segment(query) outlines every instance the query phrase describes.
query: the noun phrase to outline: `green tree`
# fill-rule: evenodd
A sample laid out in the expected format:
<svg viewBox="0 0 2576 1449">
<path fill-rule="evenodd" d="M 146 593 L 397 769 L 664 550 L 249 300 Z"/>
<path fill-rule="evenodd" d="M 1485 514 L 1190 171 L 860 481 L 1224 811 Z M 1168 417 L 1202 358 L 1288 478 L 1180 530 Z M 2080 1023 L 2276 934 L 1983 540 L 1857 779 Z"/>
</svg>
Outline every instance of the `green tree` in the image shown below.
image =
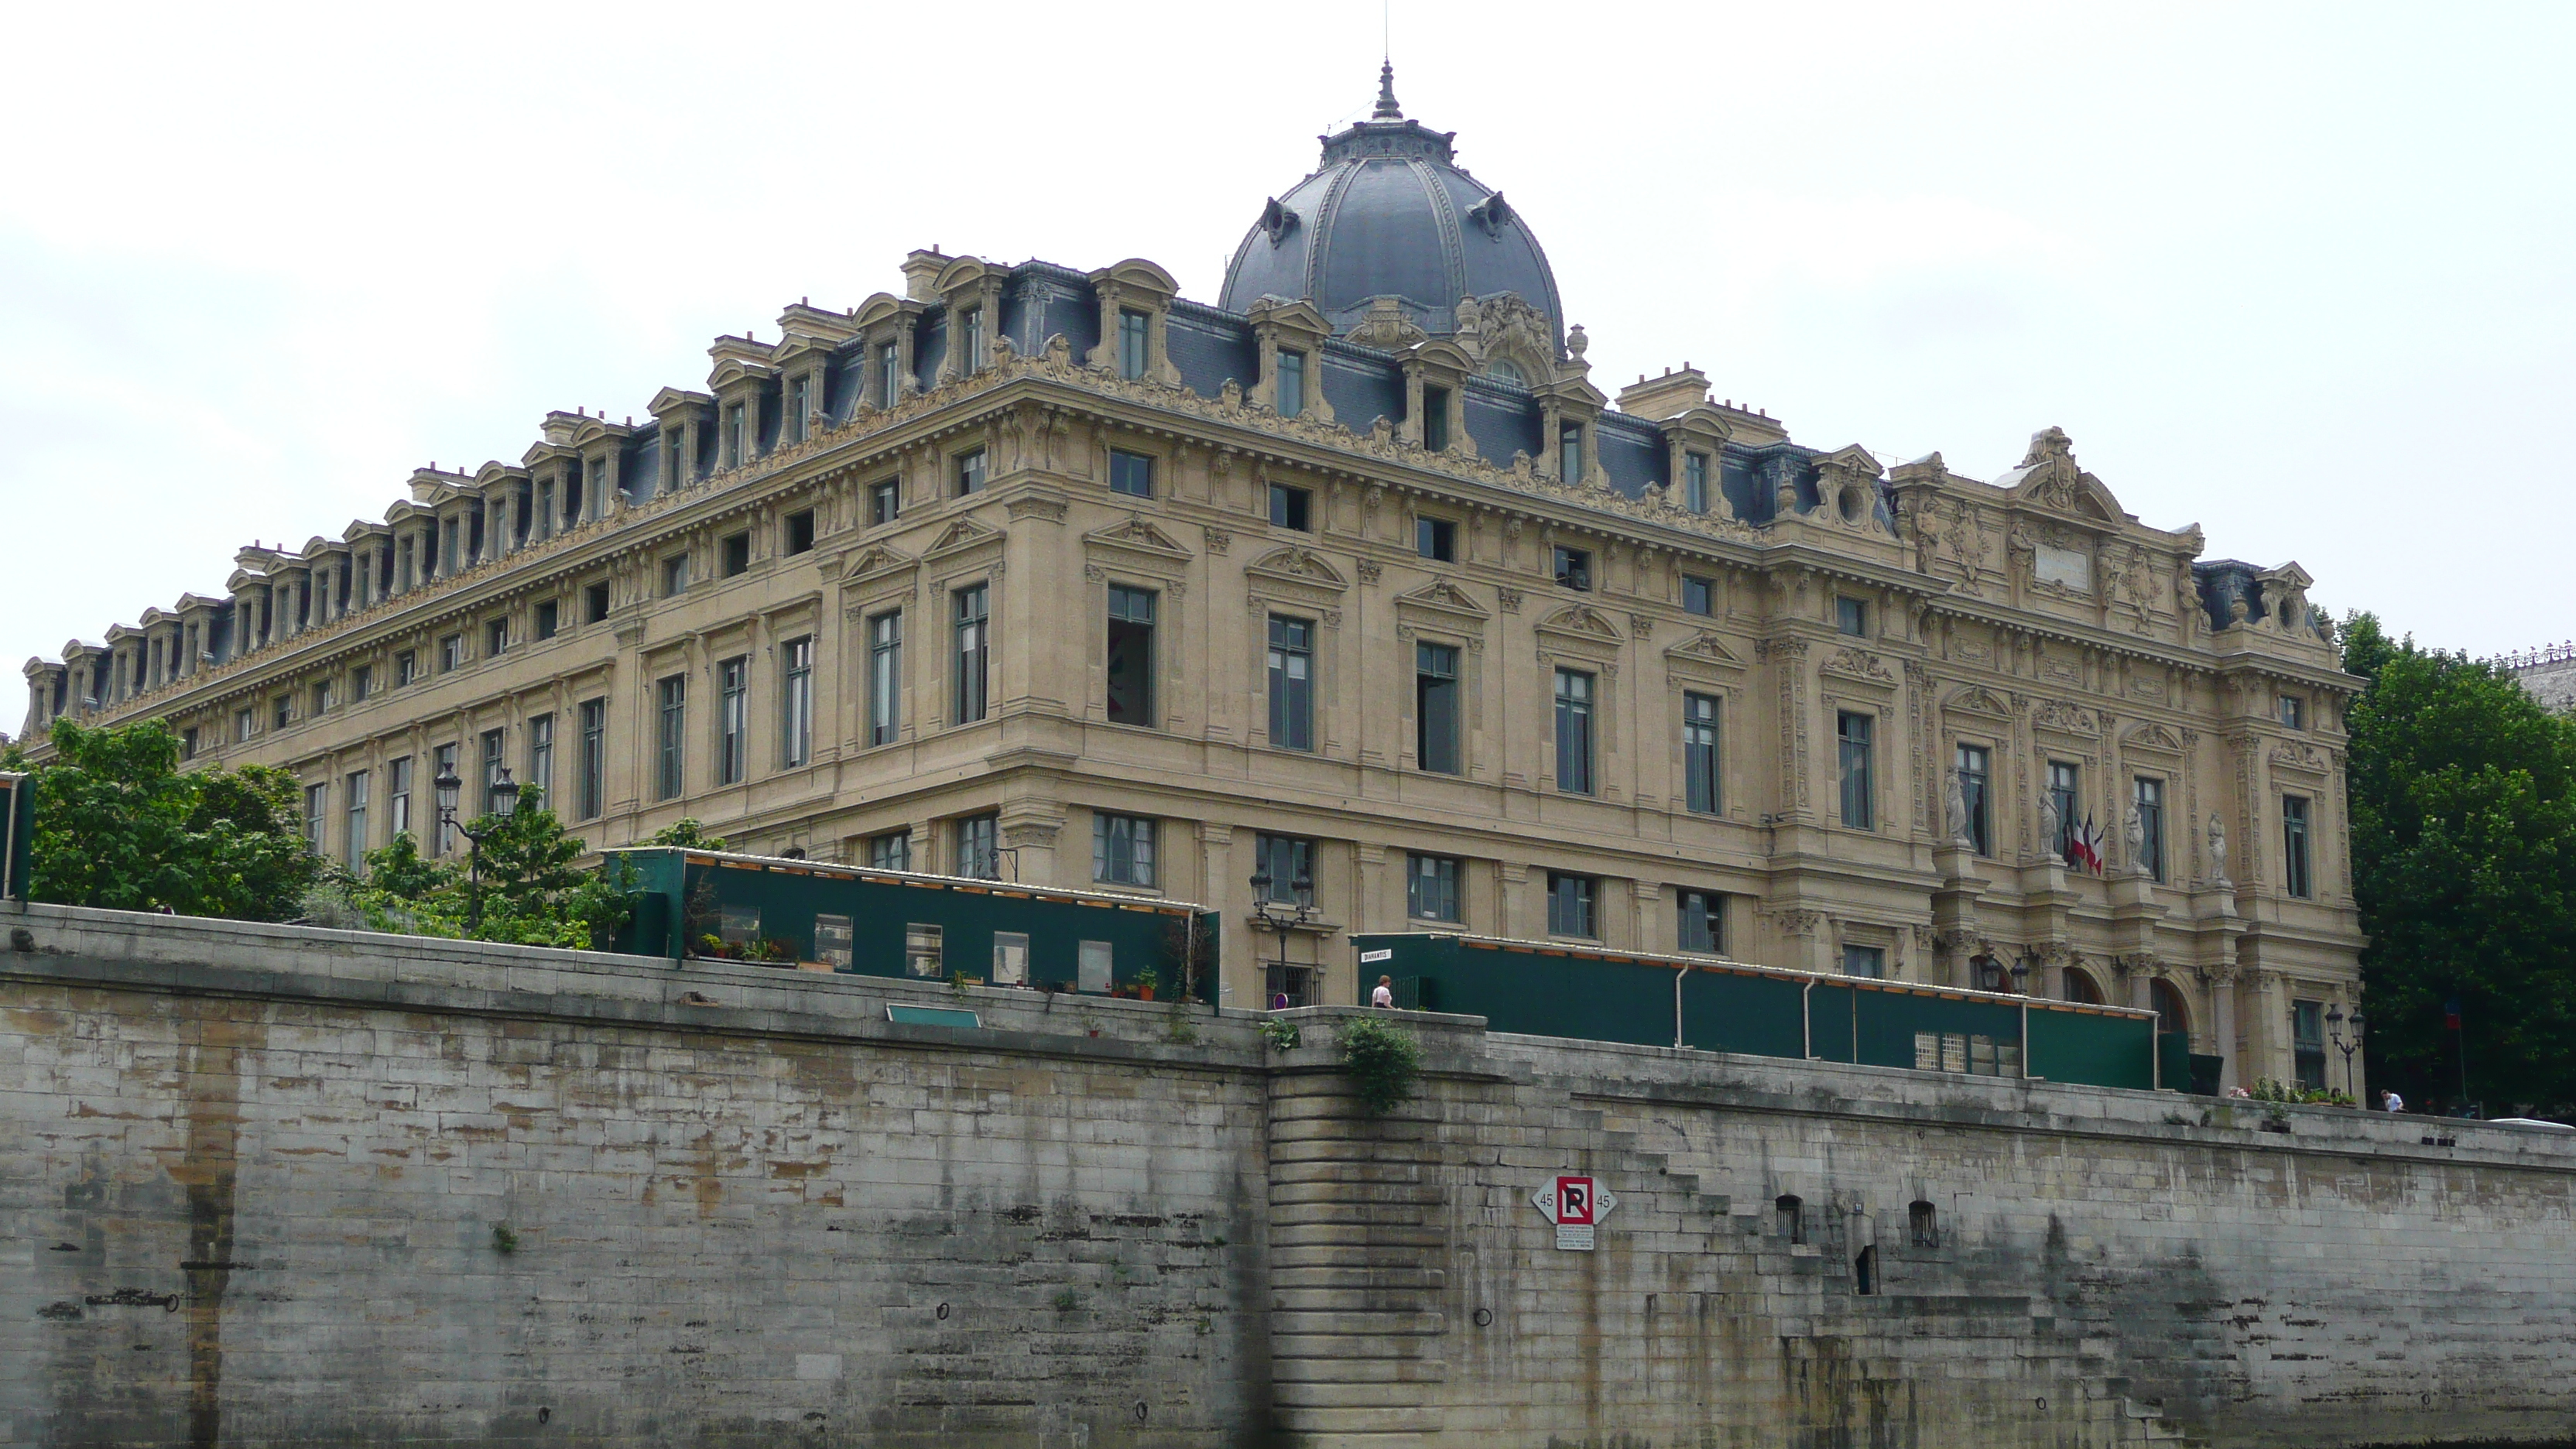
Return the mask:
<svg viewBox="0 0 2576 1449">
<path fill-rule="evenodd" d="M 52 903 L 269 921 L 290 919 L 325 868 L 302 839 L 298 781 L 290 773 L 263 765 L 181 771 L 179 738 L 159 719 L 99 729 L 60 719 L 49 728 L 53 757 L 37 766 L 13 748 L 0 763 L 31 771 L 36 799 L 29 882 L 31 898 Z"/>
<path fill-rule="evenodd" d="M 2376 616 L 2357 613 L 2344 624 L 2344 665 L 2368 683 L 2349 711 L 2349 788 L 2356 897 L 2370 942 L 2363 955 L 2366 1044 L 2373 1077 L 2424 1105 L 2459 1099 L 2463 1044 L 2469 1097 L 2499 1108 L 2561 1109 L 2576 1101 L 2576 791 L 2576 720 L 2548 713 L 2508 674 L 2493 666 L 2388 638 Z M 2446 1026 L 2446 1004 L 2457 1001 L 2464 1030 L 2455 1036 Z"/>
<path fill-rule="evenodd" d="M 684 817 L 655 833 L 649 843 L 658 846 L 673 846 L 723 852 L 727 847 L 726 839 L 712 835 L 702 823 L 692 817 Z"/>
<path fill-rule="evenodd" d="M 628 916 L 631 866 L 605 872 L 582 870 L 575 862 L 589 850 L 584 840 L 568 835 L 537 787 L 525 787 L 515 812 L 482 816 L 466 826 L 480 838 L 479 881 L 470 881 L 462 866 L 423 859 L 408 832 L 368 855 L 366 880 L 349 891 L 350 902 L 377 928 L 451 937 L 591 949 L 602 946 Z M 479 893 L 479 914 L 469 907 Z M 466 920 L 480 914 L 470 933 Z"/>
</svg>

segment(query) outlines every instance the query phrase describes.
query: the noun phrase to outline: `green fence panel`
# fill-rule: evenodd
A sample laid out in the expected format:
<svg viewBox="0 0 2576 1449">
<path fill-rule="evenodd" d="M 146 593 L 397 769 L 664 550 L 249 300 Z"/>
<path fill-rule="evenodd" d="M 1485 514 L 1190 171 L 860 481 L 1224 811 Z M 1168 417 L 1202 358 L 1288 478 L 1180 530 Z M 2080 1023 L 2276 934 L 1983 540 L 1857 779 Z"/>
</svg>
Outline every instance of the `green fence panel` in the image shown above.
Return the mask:
<svg viewBox="0 0 2576 1449">
<path fill-rule="evenodd" d="M 2146 1090 L 2154 1085 L 2153 1022 L 2151 1018 L 2034 1007 L 2030 1019 L 2030 1073 L 2046 1080 Z"/>
<path fill-rule="evenodd" d="M 2188 1034 L 2180 1032 L 2159 1032 L 2154 1039 L 2161 1079 L 2160 1085 L 2178 1091 L 2188 1090 L 2192 1080 L 2192 1068 Z"/>
<path fill-rule="evenodd" d="M 1799 1059 L 1805 1056 L 1804 980 L 1694 968 L 1685 975 L 1682 984 L 1684 1042 L 1699 1050 L 1732 1052 Z"/>
<path fill-rule="evenodd" d="M 1858 1061 L 1866 1065 L 1970 1072 L 1981 1075 L 2020 1075 L 2021 1007 L 2016 1004 L 1895 989 L 1853 988 Z"/>
<path fill-rule="evenodd" d="M 1858 988 L 1838 982 L 1819 981 L 1808 992 L 1808 1036 L 1812 1058 L 1819 1060 L 1848 1063 L 1857 1061 Z"/>
</svg>

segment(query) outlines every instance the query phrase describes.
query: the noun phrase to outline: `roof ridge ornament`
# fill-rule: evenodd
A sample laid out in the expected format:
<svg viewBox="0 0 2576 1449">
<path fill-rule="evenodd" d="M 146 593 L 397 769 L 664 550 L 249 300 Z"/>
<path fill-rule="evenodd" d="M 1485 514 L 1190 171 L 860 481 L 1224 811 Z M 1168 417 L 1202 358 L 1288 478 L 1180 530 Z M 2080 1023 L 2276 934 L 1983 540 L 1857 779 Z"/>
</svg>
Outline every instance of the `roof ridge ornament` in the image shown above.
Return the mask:
<svg viewBox="0 0 2576 1449">
<path fill-rule="evenodd" d="M 1391 58 L 1382 61 L 1379 91 L 1372 116 L 1372 121 L 1393 121 L 1405 119 L 1393 91 Z"/>
</svg>

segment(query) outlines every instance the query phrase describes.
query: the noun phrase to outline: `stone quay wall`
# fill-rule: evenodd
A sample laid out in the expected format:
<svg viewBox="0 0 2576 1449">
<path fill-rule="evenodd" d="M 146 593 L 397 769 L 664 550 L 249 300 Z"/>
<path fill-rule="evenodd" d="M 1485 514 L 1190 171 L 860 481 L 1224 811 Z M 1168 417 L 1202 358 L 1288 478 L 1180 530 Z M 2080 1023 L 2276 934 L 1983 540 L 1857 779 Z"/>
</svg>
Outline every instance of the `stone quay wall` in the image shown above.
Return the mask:
<svg viewBox="0 0 2576 1449">
<path fill-rule="evenodd" d="M 1290 1013 L 1304 1044 L 1277 1050 L 1249 1014 L 882 980 L 35 906 L 0 911 L 0 1442 L 49 1445 L 550 1444 L 1112 1446 L 1589 1446 L 1593 1449 L 2347 1444 L 2575 1438 L 2576 1143 L 2537 1130 L 1501 1035 L 1472 1018 L 1410 1014 L 1430 1067 L 1417 1098 L 1385 1119 L 1358 1112 L 1332 1042 L 1348 1007 Z M 1590 1252 L 1563 1250 L 1530 1196 L 1560 1173 L 1590 1174 L 1616 1197 Z M 890 1003 L 972 1007 L 979 1030 L 889 1022 Z"/>
</svg>

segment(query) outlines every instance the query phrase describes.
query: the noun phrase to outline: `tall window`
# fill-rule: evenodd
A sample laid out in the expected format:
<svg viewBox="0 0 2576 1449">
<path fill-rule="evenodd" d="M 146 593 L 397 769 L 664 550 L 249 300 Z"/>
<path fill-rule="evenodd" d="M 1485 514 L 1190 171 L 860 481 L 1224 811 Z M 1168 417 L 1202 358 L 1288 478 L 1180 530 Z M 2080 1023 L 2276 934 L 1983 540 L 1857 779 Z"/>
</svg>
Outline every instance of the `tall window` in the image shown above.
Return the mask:
<svg viewBox="0 0 2576 1449">
<path fill-rule="evenodd" d="M 1836 596 L 1836 630 L 1843 635 L 1866 638 L 1868 634 L 1866 601 L 1846 596 Z"/>
<path fill-rule="evenodd" d="M 868 697 L 869 701 L 868 742 L 871 746 L 890 744 L 898 738 L 901 724 L 902 634 L 903 615 L 899 610 L 875 615 L 868 620 L 869 648 Z"/>
<path fill-rule="evenodd" d="M 1312 839 L 1264 833 L 1258 833 L 1254 839 L 1257 867 L 1270 877 L 1266 898 L 1276 903 L 1313 906 L 1316 898 L 1314 881 L 1315 845 Z"/>
<path fill-rule="evenodd" d="M 1681 581 L 1681 603 L 1686 613 L 1699 616 L 1713 615 L 1714 589 L 1710 579 L 1684 575 Z"/>
<path fill-rule="evenodd" d="M 1568 485 L 1580 485 L 1584 480 L 1584 466 L 1583 429 L 1580 424 L 1566 423 L 1560 425 L 1560 476 Z"/>
<path fill-rule="evenodd" d="M 782 677 L 781 682 L 781 767 L 798 768 L 810 763 L 812 747 L 813 707 L 812 683 L 814 642 L 810 636 L 787 641 L 781 648 Z"/>
<path fill-rule="evenodd" d="M 328 783 L 318 783 L 304 787 L 304 834 L 307 848 L 317 856 L 325 850 L 328 800 Z"/>
<path fill-rule="evenodd" d="M 747 696 L 748 658 L 739 656 L 719 662 L 717 672 L 719 693 L 717 783 L 725 785 L 738 783 L 744 778 L 747 752 Z"/>
<path fill-rule="evenodd" d="M 2278 697 L 2278 707 L 2280 722 L 2287 728 L 2294 730 L 2304 730 L 2304 701 L 2298 696 L 2285 694 Z"/>
<path fill-rule="evenodd" d="M 900 480 L 889 479 L 871 485 L 868 491 L 870 527 L 894 522 L 900 516 Z"/>
<path fill-rule="evenodd" d="M 672 675 L 658 681 L 658 720 L 656 762 L 656 798 L 666 800 L 680 797 L 685 786 L 684 769 L 685 715 L 687 679 L 685 675 Z"/>
<path fill-rule="evenodd" d="M 1120 376 L 1130 380 L 1142 379 L 1147 371 L 1150 317 L 1144 312 L 1131 309 L 1121 309 L 1118 320 Z"/>
<path fill-rule="evenodd" d="M 726 466 L 737 466 L 747 459 L 746 447 L 745 406 L 739 402 L 725 408 L 723 427 L 723 460 Z"/>
<path fill-rule="evenodd" d="M 1268 621 L 1269 738 L 1275 748 L 1302 750 L 1313 749 L 1312 645 L 1314 624 L 1310 621 L 1272 615 Z"/>
<path fill-rule="evenodd" d="M 996 815 L 987 814 L 961 818 L 956 823 L 956 875 L 989 879 L 999 879 L 998 821 Z"/>
<path fill-rule="evenodd" d="M 369 771 L 359 770 L 348 775 L 346 783 L 347 831 L 345 857 L 347 866 L 353 871 L 362 869 L 368 841 Z"/>
<path fill-rule="evenodd" d="M 2291 1003 L 2294 1053 L 2294 1068 L 2298 1086 L 2305 1090 L 2320 1091 L 2326 1088 L 2326 1034 L 2324 1028 L 2324 1003 L 2311 1000 L 2295 1000 Z"/>
<path fill-rule="evenodd" d="M 788 513 L 782 520 L 781 553 L 790 556 L 811 552 L 815 546 L 816 530 L 815 510 L 809 508 Z"/>
<path fill-rule="evenodd" d="M 986 481 L 986 451 L 980 447 L 957 456 L 955 463 L 955 493 L 960 497 L 980 492 Z"/>
<path fill-rule="evenodd" d="M 1306 406 L 1306 358 L 1305 353 L 1282 349 L 1277 356 L 1276 406 L 1280 415 L 1293 417 L 1304 413 Z"/>
<path fill-rule="evenodd" d="M 387 764 L 387 839 L 409 832 L 412 827 L 410 813 L 413 761 L 410 756 L 391 759 Z"/>
<path fill-rule="evenodd" d="M 1724 895 L 1713 891 L 1684 889 L 1678 892 L 1677 939 L 1679 950 L 1720 956 L 1725 953 Z"/>
<path fill-rule="evenodd" d="M 1408 889 L 1407 910 L 1410 918 L 1456 924 L 1462 920 L 1460 885 L 1461 862 L 1453 857 L 1412 853 L 1408 858 L 1407 875 Z"/>
<path fill-rule="evenodd" d="M 1149 727 L 1154 723 L 1153 677 L 1156 594 L 1146 590 L 1111 585 L 1109 590 L 1106 650 L 1107 719 L 1112 723 Z"/>
<path fill-rule="evenodd" d="M 1687 808 L 1693 812 L 1714 814 L 1722 810 L 1719 701 L 1716 697 L 1698 693 L 1685 693 L 1683 703 L 1683 759 Z"/>
<path fill-rule="evenodd" d="M 955 723 L 964 724 L 984 720 L 988 707 L 989 625 L 989 585 L 980 583 L 954 591 L 955 668 L 954 673 Z"/>
<path fill-rule="evenodd" d="M 1417 758 L 1420 769 L 1431 772 L 1456 774 L 1460 772 L 1458 681 L 1459 650 L 1453 646 L 1417 642 L 1416 683 Z"/>
<path fill-rule="evenodd" d="M 535 639 L 541 641 L 553 638 L 559 632 L 561 612 L 559 600 L 540 601 L 534 608 L 532 634 Z M 361 679 L 361 686 L 357 693 L 363 696 L 365 680 Z"/>
<path fill-rule="evenodd" d="M 892 409 L 900 399 L 900 352 L 897 344 L 889 342 L 878 347 L 878 404 L 881 408 Z"/>
<path fill-rule="evenodd" d="M 2080 797 L 2079 767 L 2072 763 L 2050 760 L 2048 764 L 2048 790 L 2059 820 L 2058 837 L 2049 845 L 2062 859 L 2070 859 L 2069 850 L 2076 834 L 2081 828 L 2081 821 L 2077 813 L 2077 804 Z"/>
<path fill-rule="evenodd" d="M 605 742 L 605 699 L 594 699 L 580 703 L 578 710 L 579 745 L 578 778 L 575 806 L 577 819 L 595 819 L 602 813 L 604 797 Z"/>
<path fill-rule="evenodd" d="M 1420 557 L 1430 561 L 1450 562 L 1455 560 L 1455 523 L 1450 520 L 1419 516 L 1417 520 L 1417 552 Z"/>
<path fill-rule="evenodd" d="M 1426 386 L 1423 390 L 1422 444 L 1425 450 L 1435 454 L 1447 451 L 1450 446 L 1450 393 L 1448 389 Z"/>
<path fill-rule="evenodd" d="M 1156 886 L 1155 850 L 1157 825 L 1151 818 L 1095 812 L 1094 819 L 1094 881 L 1144 887 Z"/>
<path fill-rule="evenodd" d="M 551 809 L 556 805 L 552 797 L 552 774 L 554 719 L 552 713 L 533 716 L 527 725 L 528 753 L 526 784 L 540 793 L 540 802 Z"/>
<path fill-rule="evenodd" d="M 735 577 L 749 569 L 751 536 L 747 530 L 719 539 L 718 550 L 719 574 L 724 577 Z"/>
<path fill-rule="evenodd" d="M 872 837 L 869 841 L 869 863 L 874 868 L 897 871 L 910 869 L 910 834 L 906 831 L 894 831 Z"/>
<path fill-rule="evenodd" d="M 506 768 L 506 732 L 500 728 L 482 732 L 480 739 L 481 763 L 480 814 L 491 814 L 496 806 L 496 788 Z"/>
<path fill-rule="evenodd" d="M 1109 484 L 1112 492 L 1142 498 L 1151 498 L 1153 494 L 1153 473 L 1154 461 L 1150 456 L 1119 449 L 1111 449 L 1109 455 Z"/>
<path fill-rule="evenodd" d="M 1593 793 L 1593 694 L 1594 678 L 1591 674 L 1561 668 L 1555 671 L 1554 708 L 1556 785 L 1563 792 L 1582 794 Z"/>
<path fill-rule="evenodd" d="M 662 592 L 667 598 L 685 593 L 690 583 L 689 560 L 685 552 L 666 557 L 662 563 Z"/>
<path fill-rule="evenodd" d="M 1689 512 L 1706 513 L 1709 507 L 1708 482 L 1708 454 L 1689 450 L 1684 455 L 1683 505 Z"/>
<path fill-rule="evenodd" d="M 455 775 L 458 758 L 458 745 L 451 743 L 433 747 L 431 766 L 433 786 L 438 779 Z M 454 850 L 456 837 L 456 825 L 444 818 L 439 818 L 436 824 L 434 854 L 445 855 Z"/>
<path fill-rule="evenodd" d="M 1548 895 L 1548 930 L 1551 935 L 1597 938 L 1597 905 L 1598 881 L 1590 876 L 1550 871 L 1547 875 Z"/>
<path fill-rule="evenodd" d="M 2160 884 L 2166 877 L 2164 855 L 2163 780 L 2139 776 L 2134 782 L 2134 797 L 2141 827 L 2141 840 L 2138 848 L 2140 858 L 2134 863 Z"/>
<path fill-rule="evenodd" d="M 1270 523 L 1274 526 L 1301 531 L 1310 531 L 1310 515 L 1311 495 L 1309 490 L 1274 483 L 1269 486 Z"/>
<path fill-rule="evenodd" d="M 1956 746 L 1954 760 L 1965 813 L 1967 839 L 1977 856 L 1992 855 L 1990 772 L 1990 751 L 1985 747 L 1962 743 Z"/>
<path fill-rule="evenodd" d="M 980 371 L 984 363 L 984 344 L 983 321 L 980 308 L 964 309 L 959 316 L 960 359 L 956 371 L 961 376 Z"/>
<path fill-rule="evenodd" d="M 1872 716 L 1850 711 L 1839 711 L 1837 719 L 1841 820 L 1844 827 L 1866 830 L 1874 828 L 1874 796 L 1872 786 Z"/>
<path fill-rule="evenodd" d="M 2285 888 L 2290 896 L 2304 899 L 2312 896 L 2309 800 L 2299 796 L 2284 795 L 2281 801 L 2284 850 L 2284 874 Z"/>
<path fill-rule="evenodd" d="M 791 442 L 801 442 L 806 438 L 810 391 L 809 376 L 800 375 L 790 381 L 787 387 L 785 429 Z"/>
</svg>

